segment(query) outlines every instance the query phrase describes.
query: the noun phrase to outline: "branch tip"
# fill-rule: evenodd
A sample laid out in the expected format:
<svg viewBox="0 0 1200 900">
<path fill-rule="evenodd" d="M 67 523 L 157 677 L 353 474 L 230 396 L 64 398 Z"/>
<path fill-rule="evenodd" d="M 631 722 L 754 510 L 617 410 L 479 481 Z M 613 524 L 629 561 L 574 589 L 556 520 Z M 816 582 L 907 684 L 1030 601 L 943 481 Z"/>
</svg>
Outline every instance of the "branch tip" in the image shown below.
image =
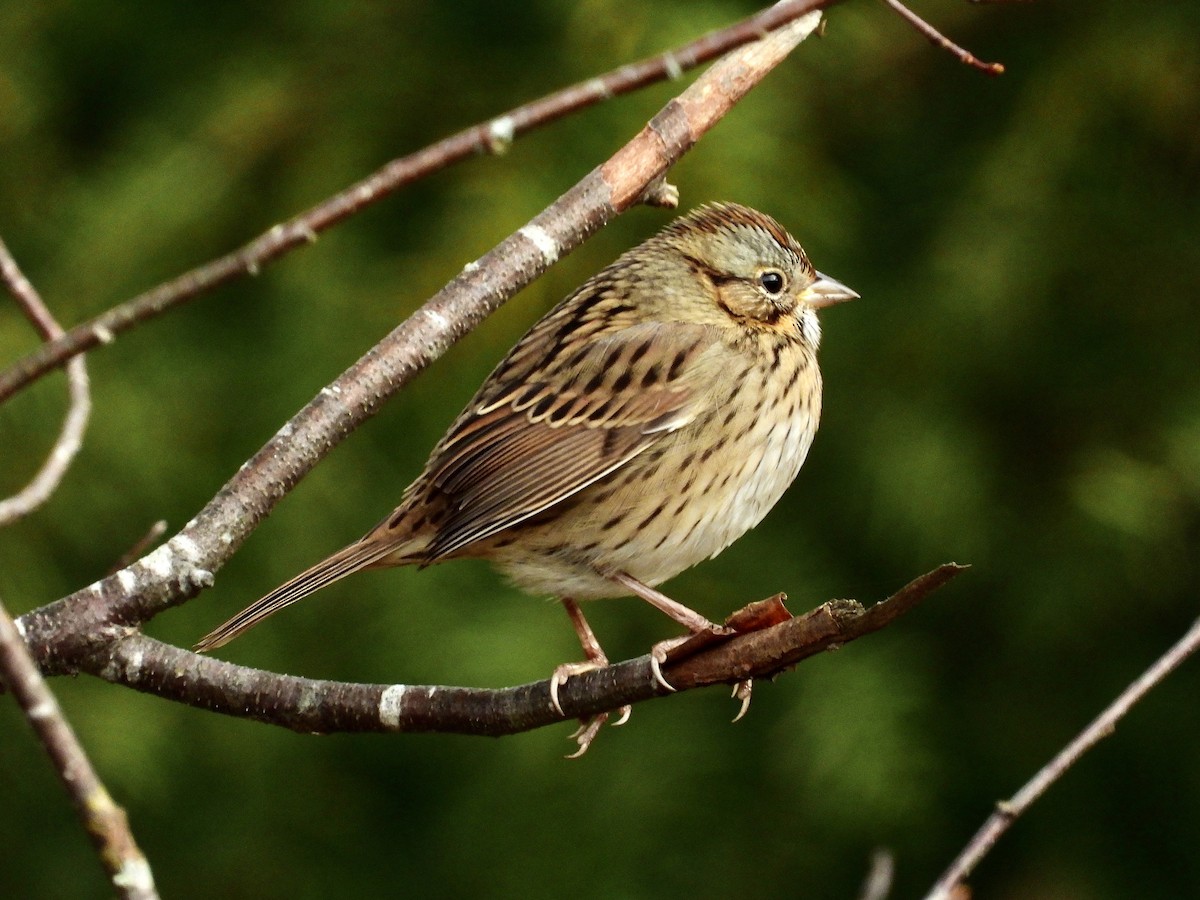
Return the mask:
<svg viewBox="0 0 1200 900">
<path fill-rule="evenodd" d="M 998 76 L 1005 72 L 1004 64 L 994 62 L 984 62 L 942 34 L 930 24 L 898 0 L 884 0 L 891 8 L 930 42 L 957 57 L 962 63 L 991 76 Z"/>
</svg>

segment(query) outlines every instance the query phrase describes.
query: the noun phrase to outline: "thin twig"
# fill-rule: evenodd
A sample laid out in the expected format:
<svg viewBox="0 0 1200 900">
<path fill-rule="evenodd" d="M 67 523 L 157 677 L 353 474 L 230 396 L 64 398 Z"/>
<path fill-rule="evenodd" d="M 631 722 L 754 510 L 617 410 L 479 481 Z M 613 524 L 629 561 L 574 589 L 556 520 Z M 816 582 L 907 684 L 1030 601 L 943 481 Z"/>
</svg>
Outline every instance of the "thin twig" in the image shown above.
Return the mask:
<svg viewBox="0 0 1200 900">
<path fill-rule="evenodd" d="M 166 520 L 157 520 L 150 527 L 144 535 L 140 538 L 114 562 L 105 575 L 112 575 L 124 568 L 140 557 L 165 534 L 168 526 Z"/>
<path fill-rule="evenodd" d="M 268 263 L 317 238 L 318 234 L 405 186 L 480 152 L 498 153 L 506 149 L 515 137 L 610 98 L 678 75 L 735 48 L 751 42 L 816 9 L 831 5 L 838 0 L 785 0 L 731 26 L 716 30 L 680 47 L 578 83 L 455 134 L 410 155 L 392 161 L 364 179 L 284 223 L 276 225 L 242 247 L 156 287 L 76 327 L 0 372 L 0 402 L 77 354 L 114 340 L 115 336 L 155 316 L 194 299 L 239 276 L 257 273 Z"/>
<path fill-rule="evenodd" d="M 0 528 L 23 518 L 46 502 L 58 487 L 80 449 L 91 411 L 89 381 L 84 358 L 78 355 L 70 360 L 66 369 L 68 384 L 69 406 L 58 437 L 41 468 L 27 485 L 15 495 L 0 502 Z M 48 310 L 37 291 L 21 271 L 5 243 L 0 238 L 0 279 L 45 341 L 52 341 L 62 336 L 64 332 Z"/>
<path fill-rule="evenodd" d="M 946 900 L 961 885 L 1009 827 L 1086 753 L 1102 740 L 1113 733 L 1117 724 L 1148 692 L 1159 684 L 1186 659 L 1200 648 L 1200 620 L 1197 620 L 1182 638 L 1118 696 L 1110 705 L 1009 800 L 998 803 L 996 809 L 930 891 L 927 900 Z"/>
<path fill-rule="evenodd" d="M 884 0 L 889 6 L 932 43 L 956 56 L 961 62 L 987 74 L 995 76 L 1005 72 L 1004 64 L 983 62 L 971 53 L 950 40 L 898 0 Z"/>
<path fill-rule="evenodd" d="M 821 13 L 815 12 L 725 56 L 668 103 L 635 137 L 529 223 L 473 263 L 328 386 L 278 431 L 177 535 L 128 568 L 22 617 L 26 638 L 44 672 L 69 671 L 160 612 L 197 595 L 272 509 L 322 458 L 456 340 L 596 230 L 628 208 L 739 101 L 817 27 Z M 823 1 L 808 0 L 814 9 Z"/>
<path fill-rule="evenodd" d="M 68 792 L 85 829 L 90 836 L 118 896 L 132 900 L 153 900 L 158 897 L 150 867 L 135 841 L 124 810 L 115 803 L 100 780 L 51 691 L 47 687 L 4 605 L 0 601 L 0 683 L 7 685 L 51 760 L 62 783 Z"/>
</svg>

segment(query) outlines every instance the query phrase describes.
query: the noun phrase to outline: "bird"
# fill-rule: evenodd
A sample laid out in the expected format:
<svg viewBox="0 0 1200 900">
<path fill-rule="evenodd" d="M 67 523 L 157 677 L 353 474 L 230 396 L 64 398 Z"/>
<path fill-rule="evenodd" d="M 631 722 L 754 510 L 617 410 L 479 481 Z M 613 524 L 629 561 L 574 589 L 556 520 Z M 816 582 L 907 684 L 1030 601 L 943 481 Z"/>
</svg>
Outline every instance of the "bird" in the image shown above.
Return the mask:
<svg viewBox="0 0 1200 900">
<path fill-rule="evenodd" d="M 199 641 L 197 652 L 213 651 L 291 604 L 359 570 L 485 558 L 526 593 L 554 596 L 566 607 L 586 661 L 559 665 L 551 679 L 551 700 L 561 715 L 557 689 L 569 678 L 609 663 L 578 602 L 631 595 L 647 601 L 693 633 L 717 629 L 704 616 L 658 591 L 656 586 L 724 549 L 760 522 L 797 477 L 821 420 L 822 380 L 816 357 L 822 334 L 816 311 L 860 296 L 839 281 L 816 270 L 799 244 L 775 219 L 745 205 L 713 202 L 696 208 L 602 269 L 536 322 L 495 368 L 436 446 L 394 510 L 362 537 L 263 596 Z M 605 717 L 602 713 L 576 732 L 583 753 Z M 664 657 L 652 654 L 655 676 L 670 688 L 657 665 Z"/>
</svg>

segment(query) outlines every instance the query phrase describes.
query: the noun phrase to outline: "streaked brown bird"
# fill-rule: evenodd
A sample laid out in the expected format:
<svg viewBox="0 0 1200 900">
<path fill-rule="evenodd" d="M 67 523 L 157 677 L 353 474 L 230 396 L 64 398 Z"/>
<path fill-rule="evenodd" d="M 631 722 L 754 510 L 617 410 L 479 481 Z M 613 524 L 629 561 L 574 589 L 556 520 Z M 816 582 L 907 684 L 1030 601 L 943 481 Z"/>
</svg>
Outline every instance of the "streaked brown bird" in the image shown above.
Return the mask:
<svg viewBox="0 0 1200 900">
<path fill-rule="evenodd" d="M 822 381 L 816 358 L 821 333 L 816 310 L 858 297 L 854 291 L 815 270 L 798 243 L 773 218 L 742 205 L 714 204 L 695 209 L 600 271 L 534 325 L 496 368 L 435 448 L 423 472 L 406 490 L 397 509 L 363 537 L 265 595 L 199 642 L 198 651 L 216 649 L 286 606 L 358 570 L 471 557 L 487 559 L 527 592 L 560 597 L 578 634 L 588 662 L 559 666 L 552 680 L 552 699 L 570 676 L 608 662 L 576 601 L 636 594 L 693 632 L 715 627 L 706 619 L 653 587 L 727 547 L 761 520 L 795 479 L 819 425 Z M 578 740 L 584 750 L 604 718 L 598 717 Z"/>
</svg>

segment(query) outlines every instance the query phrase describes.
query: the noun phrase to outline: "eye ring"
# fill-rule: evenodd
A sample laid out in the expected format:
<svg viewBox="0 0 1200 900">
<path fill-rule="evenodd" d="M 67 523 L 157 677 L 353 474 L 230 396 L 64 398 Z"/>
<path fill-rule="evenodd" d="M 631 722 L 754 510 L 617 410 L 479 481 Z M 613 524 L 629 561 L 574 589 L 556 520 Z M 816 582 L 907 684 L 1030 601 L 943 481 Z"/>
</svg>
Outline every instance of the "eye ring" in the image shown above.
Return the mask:
<svg viewBox="0 0 1200 900">
<path fill-rule="evenodd" d="M 757 279 L 760 286 L 764 291 L 770 295 L 775 296 L 781 293 L 786 287 L 786 277 L 782 272 L 776 269 L 766 269 L 758 274 Z"/>
</svg>

